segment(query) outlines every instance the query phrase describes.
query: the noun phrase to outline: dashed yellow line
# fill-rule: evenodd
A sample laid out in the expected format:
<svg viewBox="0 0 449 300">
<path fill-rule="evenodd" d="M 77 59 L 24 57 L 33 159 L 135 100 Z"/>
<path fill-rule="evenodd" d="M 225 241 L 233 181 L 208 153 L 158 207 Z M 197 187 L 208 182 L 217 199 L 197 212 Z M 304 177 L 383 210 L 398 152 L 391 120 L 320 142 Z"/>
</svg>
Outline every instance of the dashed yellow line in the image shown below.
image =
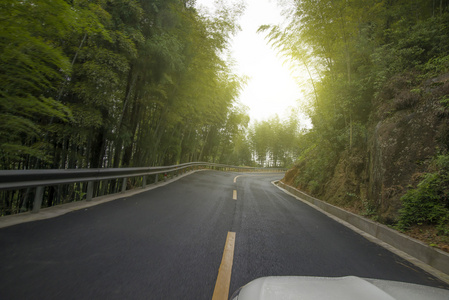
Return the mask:
<svg viewBox="0 0 449 300">
<path fill-rule="evenodd" d="M 237 191 L 235 190 L 233 190 L 233 200 L 237 200 Z"/>
<path fill-rule="evenodd" d="M 235 232 L 228 232 L 224 250 L 222 259 L 218 274 L 217 280 L 215 286 L 213 295 L 212 300 L 228 300 L 231 277 L 232 271 L 233 260 L 235 244 Z"/>
</svg>

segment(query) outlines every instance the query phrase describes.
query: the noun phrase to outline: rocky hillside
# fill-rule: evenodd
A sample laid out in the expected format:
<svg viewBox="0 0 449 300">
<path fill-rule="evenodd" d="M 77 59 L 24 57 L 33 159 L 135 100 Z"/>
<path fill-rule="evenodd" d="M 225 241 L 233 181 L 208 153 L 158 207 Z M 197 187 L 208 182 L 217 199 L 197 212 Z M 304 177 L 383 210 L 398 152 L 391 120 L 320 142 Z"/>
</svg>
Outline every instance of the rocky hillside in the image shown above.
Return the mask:
<svg viewBox="0 0 449 300">
<path fill-rule="evenodd" d="M 284 180 L 317 197 L 393 226 L 401 230 L 413 230 L 417 226 L 431 226 L 437 234 L 449 239 L 449 82 L 449 37 L 448 33 L 449 15 L 449 2 L 441 0 L 439 8 L 427 0 L 407 1 L 350 1 L 338 0 L 330 2 L 312 1 L 296 1 L 286 30 L 273 26 L 263 27 L 273 45 L 285 56 L 308 70 L 310 87 L 305 99 L 304 110 L 310 118 L 313 128 L 303 133 L 298 142 L 299 153 L 296 165 L 286 176 Z"/>
<path fill-rule="evenodd" d="M 428 171 L 430 161 L 439 152 L 447 150 L 449 141 L 448 110 L 442 105 L 441 100 L 445 95 L 449 94 L 449 73 L 426 81 L 414 88 L 409 83 L 414 78 L 399 78 L 390 82 L 380 95 L 369 129 L 369 156 L 365 158 L 366 163 L 362 175 L 366 184 L 366 197 L 378 205 L 380 218 L 388 222 L 396 219 L 398 211 L 401 205 L 399 199 L 411 186 L 415 187 L 421 179 L 421 175 Z"/>
<path fill-rule="evenodd" d="M 449 109 L 447 103 L 449 92 L 449 72 L 435 78 L 419 81 L 419 76 L 411 74 L 404 76 L 398 76 L 389 81 L 375 99 L 366 131 L 366 142 L 363 147 L 356 148 L 340 152 L 332 174 L 321 188 L 311 190 L 310 185 L 301 184 L 302 171 L 307 169 L 308 160 L 303 160 L 287 172 L 283 180 L 286 183 L 292 185 L 328 202 L 369 217 L 386 224 L 393 225 L 398 221 L 402 204 L 401 199 L 409 190 L 415 188 L 422 180 L 424 174 L 432 171 L 432 160 L 437 154 L 444 153 L 449 149 Z"/>
</svg>

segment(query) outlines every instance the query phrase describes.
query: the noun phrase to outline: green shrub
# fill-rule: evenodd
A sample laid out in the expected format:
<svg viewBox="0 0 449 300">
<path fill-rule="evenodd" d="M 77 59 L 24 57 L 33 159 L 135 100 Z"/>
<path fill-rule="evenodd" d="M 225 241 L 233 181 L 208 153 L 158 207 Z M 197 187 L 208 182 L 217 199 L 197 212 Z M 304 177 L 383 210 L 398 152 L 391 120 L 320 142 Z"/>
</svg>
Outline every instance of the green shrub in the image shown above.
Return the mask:
<svg viewBox="0 0 449 300">
<path fill-rule="evenodd" d="M 415 189 L 411 189 L 401 198 L 402 204 L 399 221 L 397 225 L 398 229 L 405 230 L 414 225 L 431 224 L 436 225 L 440 234 L 449 235 L 449 155 L 440 155 L 432 162 L 432 167 L 435 171 L 424 175 L 422 180 Z"/>
<path fill-rule="evenodd" d="M 437 76 L 446 72 L 449 70 L 449 55 L 444 56 L 434 57 L 428 60 L 421 68 L 425 73 L 424 79 L 425 78 L 429 78 Z"/>
</svg>

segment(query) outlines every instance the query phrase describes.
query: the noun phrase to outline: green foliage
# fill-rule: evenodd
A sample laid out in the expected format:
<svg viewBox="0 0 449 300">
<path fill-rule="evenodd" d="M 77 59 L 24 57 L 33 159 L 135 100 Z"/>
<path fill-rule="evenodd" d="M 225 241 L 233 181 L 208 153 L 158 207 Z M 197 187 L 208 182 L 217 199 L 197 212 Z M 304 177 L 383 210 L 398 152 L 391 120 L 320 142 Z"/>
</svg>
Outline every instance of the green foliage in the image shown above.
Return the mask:
<svg viewBox="0 0 449 300">
<path fill-rule="evenodd" d="M 104 1 L 75 1 L 53 0 L 19 1 L 7 0 L 1 2 L 0 65 L 0 164 L 1 168 L 40 168 L 111 167 L 168 164 L 192 160 L 228 161 L 231 155 L 238 162 L 240 153 L 245 157 L 244 162 L 251 163 L 249 147 L 243 137 L 248 121 L 247 113 L 237 110 L 236 99 L 244 80 L 231 74 L 223 55 L 229 45 L 229 38 L 238 30 L 237 19 L 243 7 L 218 4 L 215 14 L 201 15 L 194 7 L 194 1 L 148 1 L 126 0 Z"/>
<path fill-rule="evenodd" d="M 446 95 L 441 98 L 443 99 L 440 99 L 440 104 L 446 108 L 447 109 L 449 109 L 449 95 Z"/>
<path fill-rule="evenodd" d="M 431 224 L 436 224 L 440 234 L 449 235 L 449 155 L 439 155 L 434 159 L 433 164 L 434 172 L 425 174 L 422 180 L 416 188 L 408 190 L 406 194 L 401 198 L 402 204 L 402 208 L 400 211 L 400 218 L 397 227 L 403 231 L 414 225 Z"/>
<path fill-rule="evenodd" d="M 316 193 L 320 193 L 324 186 L 334 175 L 334 169 L 342 152 L 355 153 L 367 148 L 368 137 L 367 130 L 369 120 L 377 100 L 389 101 L 397 95 L 380 98 L 387 93 L 382 90 L 389 84 L 393 84 L 392 78 L 401 76 L 404 72 L 413 73 L 419 72 L 428 78 L 448 71 L 447 57 L 449 53 L 448 28 L 449 21 L 448 3 L 441 2 L 441 7 L 433 5 L 432 1 L 421 0 L 415 1 L 340 0 L 332 1 L 297 0 L 287 14 L 289 23 L 284 27 L 263 25 L 259 28 L 259 32 L 265 32 L 268 40 L 275 49 L 295 66 L 309 76 L 309 86 L 304 89 L 308 94 L 304 109 L 312 121 L 313 129 L 301 138 L 300 153 L 297 163 L 301 171 L 298 176 L 297 183 Z M 413 90 L 394 99 L 396 109 L 410 109 L 421 99 L 423 91 Z M 444 98 L 442 104 L 446 103 Z"/>
<path fill-rule="evenodd" d="M 353 193 L 348 193 L 346 194 L 349 199 L 350 200 L 354 200 L 360 202 L 362 206 L 363 210 L 361 211 L 361 215 L 364 216 L 369 217 L 375 220 L 379 219 L 378 218 L 377 211 L 377 207 L 370 201 L 366 199 L 362 198 L 357 195 Z"/>
<path fill-rule="evenodd" d="M 440 16 L 426 19 L 415 23 L 411 23 L 405 19 L 398 20 L 394 27 L 388 31 L 389 42 L 377 47 L 372 55 L 373 60 L 375 63 L 374 74 L 376 77 L 376 87 L 380 89 L 387 79 L 396 74 L 413 69 L 417 69 L 424 73 L 426 78 L 433 77 L 447 71 L 448 67 L 447 54 L 449 50 L 448 45 L 447 25 L 449 14 L 445 13 Z"/>
<path fill-rule="evenodd" d="M 283 122 L 282 122 L 277 115 L 265 121 L 257 122 L 250 128 L 248 138 L 255 157 L 260 166 L 278 166 L 287 167 L 292 164 L 294 159 L 297 155 L 300 132 L 299 129 L 300 124 L 298 119 L 295 115 L 291 115 L 289 119 Z"/>
<path fill-rule="evenodd" d="M 333 174 L 335 166 L 338 160 L 337 153 L 331 149 L 327 149 L 323 147 L 317 147 L 315 151 L 311 152 L 310 155 L 304 156 L 304 160 L 297 163 L 301 166 L 303 171 L 300 175 L 298 181 L 301 185 L 308 189 L 313 193 L 317 195 L 324 192 L 324 187 L 327 182 Z"/>
<path fill-rule="evenodd" d="M 113 167 L 165 165 L 195 160 L 201 160 L 249 165 L 253 164 L 250 147 L 246 134 L 249 118 L 246 111 L 236 100 L 245 80 L 233 75 L 226 58 L 230 37 L 238 31 L 237 19 L 242 13 L 243 6 L 218 2 L 215 13 L 203 14 L 196 10 L 194 0 L 135 0 L 91 1 L 40 0 L 26 1 L 5 0 L 0 2 L 0 82 L 0 169 Z M 79 187 L 74 196 L 81 199 L 85 193 L 85 185 Z M 116 190 L 118 182 L 97 188 Z M 8 206 L 8 196 L 1 197 L 0 204 Z M 25 209 L 29 204 L 25 199 L 20 207 Z M 60 197 L 48 192 L 47 197 Z"/>
<path fill-rule="evenodd" d="M 12 164 L 20 162 L 27 156 L 46 158 L 44 143 L 41 138 L 44 131 L 43 120 L 53 119 L 66 121 L 71 118 L 70 111 L 61 103 L 52 98 L 52 94 L 56 90 L 58 81 L 71 72 L 71 67 L 68 59 L 63 53 L 59 40 L 64 38 L 68 33 L 77 28 L 75 17 L 68 4 L 61 0 L 50 1 L 2 1 L 0 8 L 2 15 L 0 22 L 2 29 L 0 33 L 0 79 L 2 83 L 0 91 L 0 147 L 1 165 L 5 168 L 11 168 Z"/>
<path fill-rule="evenodd" d="M 447 73 L 449 70 L 449 55 L 446 55 L 446 56 L 439 57 L 441 56 L 431 58 L 426 62 L 422 68 L 425 73 L 425 77 L 427 78 L 431 78 L 443 73 Z"/>
</svg>

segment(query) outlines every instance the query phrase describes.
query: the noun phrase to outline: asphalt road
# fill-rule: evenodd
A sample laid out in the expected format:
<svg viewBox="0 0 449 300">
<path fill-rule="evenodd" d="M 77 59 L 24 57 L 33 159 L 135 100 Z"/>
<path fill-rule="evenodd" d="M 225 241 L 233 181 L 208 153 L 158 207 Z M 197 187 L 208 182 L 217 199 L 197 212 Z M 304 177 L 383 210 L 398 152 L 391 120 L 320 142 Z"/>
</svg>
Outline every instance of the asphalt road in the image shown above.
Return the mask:
<svg viewBox="0 0 449 300">
<path fill-rule="evenodd" d="M 271 185 L 271 180 L 280 179 L 282 175 L 267 175 L 228 173 L 212 171 L 203 171 L 185 177 L 171 184 L 139 194 L 47 220 L 31 222 L 0 229 L 0 299 L 211 299 L 224 249 L 227 233 L 235 231 L 235 245 L 230 292 L 258 277 L 278 275 L 338 276 L 351 275 L 408 282 L 448 288 L 445 284 L 406 261 L 364 238 Z M 233 190 L 236 190 L 237 200 L 233 200 Z M 234 184 L 234 177 L 240 175 Z"/>
</svg>

